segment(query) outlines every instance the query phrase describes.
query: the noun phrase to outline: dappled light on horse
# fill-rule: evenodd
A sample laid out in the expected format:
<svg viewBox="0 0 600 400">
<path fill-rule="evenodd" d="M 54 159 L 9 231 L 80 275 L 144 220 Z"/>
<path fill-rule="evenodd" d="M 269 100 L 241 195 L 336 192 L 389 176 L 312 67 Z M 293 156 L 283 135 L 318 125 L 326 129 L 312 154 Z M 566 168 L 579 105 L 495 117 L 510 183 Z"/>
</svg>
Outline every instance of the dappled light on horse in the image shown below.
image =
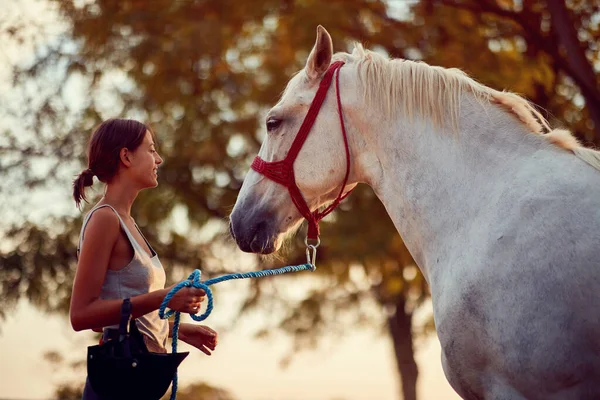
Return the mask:
<svg viewBox="0 0 600 400">
<path fill-rule="evenodd" d="M 319 26 L 316 43 L 302 72 L 293 77 L 278 104 L 269 113 L 282 122 L 269 131 L 258 157 L 243 183 L 231 217 L 231 230 L 241 250 L 268 253 L 278 250 L 285 235 L 298 227 L 304 217 L 310 217 L 361 181 L 371 186 L 383 204 L 431 288 L 436 329 L 442 346 L 442 364 L 450 384 L 464 398 L 554 399 L 600 399 L 600 341 L 600 257 L 600 153 L 580 145 L 567 130 L 551 130 L 544 118 L 523 98 L 479 84 L 460 71 L 403 60 L 390 60 L 357 46 L 352 54 L 333 54 L 330 35 Z M 343 104 L 336 101 L 330 86 L 307 137 L 295 148 L 300 125 L 309 111 L 308 100 L 314 98 L 327 74 L 342 61 L 335 78 L 343 92 Z M 267 172 L 268 167 L 285 165 L 281 173 Z M 340 117 L 346 134 L 339 136 Z M 293 197 L 303 198 L 299 207 Z"/>
</svg>

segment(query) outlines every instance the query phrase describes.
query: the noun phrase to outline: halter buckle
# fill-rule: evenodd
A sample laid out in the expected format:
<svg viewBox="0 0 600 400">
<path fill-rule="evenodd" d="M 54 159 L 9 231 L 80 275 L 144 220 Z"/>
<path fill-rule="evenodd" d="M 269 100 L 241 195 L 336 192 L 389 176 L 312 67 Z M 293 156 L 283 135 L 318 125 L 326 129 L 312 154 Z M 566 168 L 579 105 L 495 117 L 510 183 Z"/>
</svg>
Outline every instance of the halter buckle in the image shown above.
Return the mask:
<svg viewBox="0 0 600 400">
<path fill-rule="evenodd" d="M 320 239 L 318 236 L 316 239 L 316 244 L 309 244 L 308 241 L 314 239 L 310 239 L 307 237 L 309 236 L 305 237 L 304 242 L 307 247 L 313 246 L 315 249 L 319 247 L 320 243 Z"/>
<path fill-rule="evenodd" d="M 313 273 L 316 269 L 316 259 L 318 243 L 316 246 L 311 244 L 312 245 L 307 245 L 306 252 L 307 264 L 311 264 L 312 268 Z M 312 253 L 311 255 L 311 251 L 312 249 Z"/>
</svg>

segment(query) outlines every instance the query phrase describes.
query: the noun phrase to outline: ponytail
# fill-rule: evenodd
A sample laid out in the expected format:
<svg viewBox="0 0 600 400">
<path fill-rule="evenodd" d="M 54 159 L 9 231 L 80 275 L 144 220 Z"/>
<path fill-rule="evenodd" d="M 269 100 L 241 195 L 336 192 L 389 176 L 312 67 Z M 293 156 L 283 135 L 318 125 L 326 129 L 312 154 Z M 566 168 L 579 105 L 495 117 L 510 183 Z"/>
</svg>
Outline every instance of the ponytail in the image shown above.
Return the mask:
<svg viewBox="0 0 600 400">
<path fill-rule="evenodd" d="M 93 178 L 95 175 L 100 182 L 107 183 L 117 174 L 120 164 L 120 160 L 119 153 L 122 148 L 126 148 L 134 152 L 140 145 L 144 139 L 147 131 L 153 132 L 146 125 L 134 120 L 126 119 L 110 119 L 101 123 L 93 132 L 87 149 L 88 159 L 87 161 L 88 169 L 84 170 L 73 182 L 73 197 L 78 208 L 79 208 L 82 200 L 87 202 L 85 194 L 85 188 L 93 185 Z"/>
<path fill-rule="evenodd" d="M 85 194 L 85 187 L 92 186 L 93 184 L 93 176 L 96 174 L 90 169 L 86 169 L 80 173 L 78 177 L 73 181 L 73 196 L 77 207 L 79 208 L 82 200 L 87 201 Z"/>
</svg>

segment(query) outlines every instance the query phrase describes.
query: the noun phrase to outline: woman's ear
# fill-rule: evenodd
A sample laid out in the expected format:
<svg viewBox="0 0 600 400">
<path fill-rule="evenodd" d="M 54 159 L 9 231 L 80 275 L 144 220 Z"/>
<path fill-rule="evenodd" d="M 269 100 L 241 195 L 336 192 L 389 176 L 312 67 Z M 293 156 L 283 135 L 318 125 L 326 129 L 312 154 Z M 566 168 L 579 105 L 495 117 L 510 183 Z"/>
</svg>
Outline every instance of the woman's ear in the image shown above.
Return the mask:
<svg viewBox="0 0 600 400">
<path fill-rule="evenodd" d="M 120 160 L 125 166 L 129 167 L 132 165 L 131 160 L 132 153 L 126 148 L 122 148 L 120 151 Z"/>
</svg>

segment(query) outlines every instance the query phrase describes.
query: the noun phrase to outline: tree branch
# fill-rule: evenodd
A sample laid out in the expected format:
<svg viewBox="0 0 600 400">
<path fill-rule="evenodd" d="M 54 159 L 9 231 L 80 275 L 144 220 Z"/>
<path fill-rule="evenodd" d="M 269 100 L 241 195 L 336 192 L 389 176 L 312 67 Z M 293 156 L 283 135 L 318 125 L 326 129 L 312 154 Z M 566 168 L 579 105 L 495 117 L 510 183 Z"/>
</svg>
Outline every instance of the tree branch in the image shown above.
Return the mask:
<svg viewBox="0 0 600 400">
<path fill-rule="evenodd" d="M 525 11 L 520 13 L 500 8 L 497 4 L 489 1 L 474 3 L 465 3 L 452 0 L 433 0 L 438 3 L 450 7 L 468 10 L 475 13 L 488 13 L 503 18 L 510 19 L 522 28 L 521 35 L 526 38 L 529 46 L 534 45 L 549 55 L 560 70 L 570 77 L 581 90 L 595 125 L 596 137 L 595 142 L 600 143 L 600 95 L 593 75 L 591 80 L 587 71 L 592 68 L 580 46 L 576 32 L 568 17 L 568 11 L 563 1 L 559 0 L 548 0 L 548 5 L 550 10 L 550 3 L 561 3 L 552 5 L 556 8 L 551 13 L 553 29 L 559 29 L 564 37 L 559 38 L 565 41 L 564 45 L 566 49 L 575 45 L 575 49 L 570 49 L 569 57 L 565 59 L 554 42 L 539 27 L 531 23 L 531 18 L 525 15 Z M 574 52 L 578 52 L 580 54 L 570 55 Z M 557 22 L 560 28 L 554 27 Z M 559 21 L 555 22 L 555 14 Z"/>
</svg>

